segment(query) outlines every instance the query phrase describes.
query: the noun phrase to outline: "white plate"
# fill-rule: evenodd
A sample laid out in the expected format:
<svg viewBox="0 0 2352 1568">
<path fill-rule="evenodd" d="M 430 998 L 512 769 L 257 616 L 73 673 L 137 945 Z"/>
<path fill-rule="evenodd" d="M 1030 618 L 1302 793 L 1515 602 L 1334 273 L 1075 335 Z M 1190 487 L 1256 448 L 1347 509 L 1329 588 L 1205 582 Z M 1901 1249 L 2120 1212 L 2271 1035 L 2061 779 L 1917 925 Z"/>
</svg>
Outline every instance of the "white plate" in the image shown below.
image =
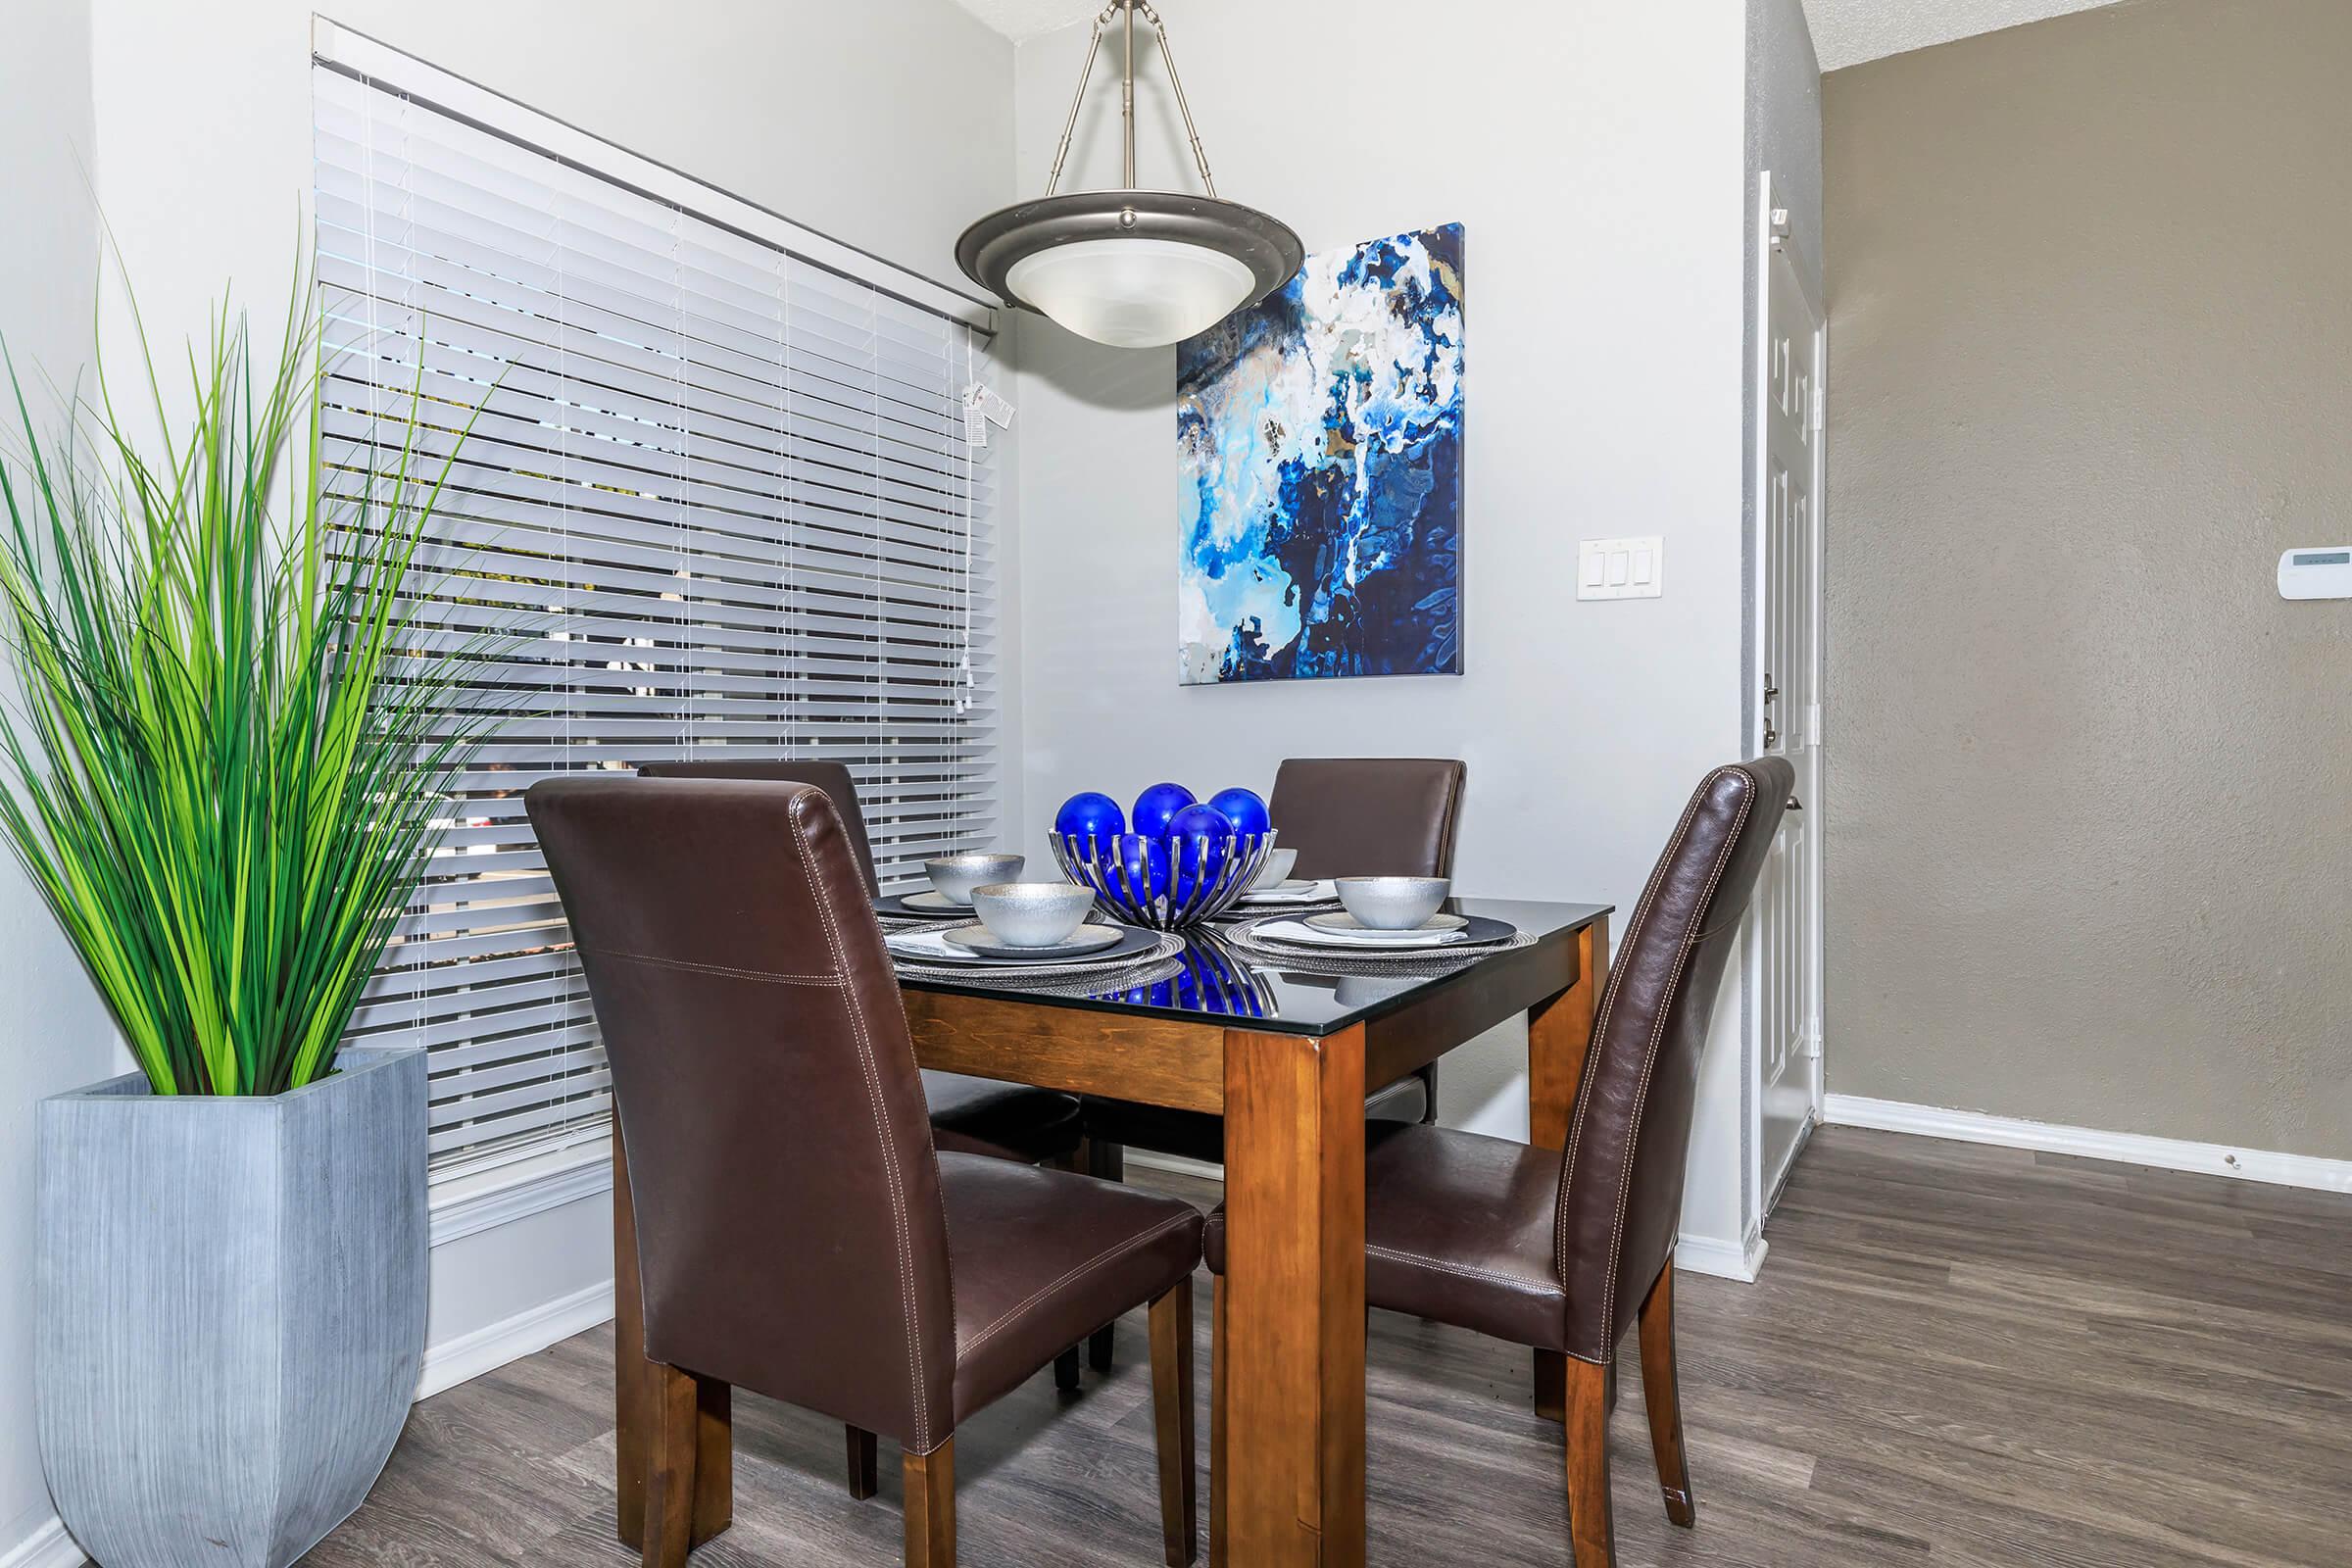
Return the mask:
<svg viewBox="0 0 2352 1568">
<path fill-rule="evenodd" d="M 1331 882 L 1292 879 L 1277 886 L 1245 894 L 1238 902 L 1242 905 L 1274 906 L 1324 902 L 1337 897 Z"/>
<path fill-rule="evenodd" d="M 956 903 L 934 889 L 904 895 L 901 902 L 909 909 L 943 913 L 952 912 L 969 912 L 972 908 L 970 902 Z"/>
<path fill-rule="evenodd" d="M 938 937 L 949 947 L 987 957 L 1043 962 L 1100 952 L 1120 942 L 1125 934 L 1121 927 L 1082 923 L 1071 937 L 1059 943 L 1042 947 L 1019 947 L 1002 942 L 983 922 L 942 930 Z"/>
<path fill-rule="evenodd" d="M 1432 930 L 1428 929 L 1400 932 L 1346 932 L 1313 926 L 1302 920 L 1287 919 L 1268 922 L 1253 928 L 1251 935 L 1277 944 L 1329 949 L 1423 949 L 1449 946 L 1466 940 L 1462 929 Z"/>
<path fill-rule="evenodd" d="M 1361 936 L 1372 939 L 1394 939 L 1428 933 L 1461 931 L 1467 927 L 1468 921 L 1465 916 L 1442 912 L 1433 915 L 1419 927 L 1401 931 L 1367 927 L 1360 923 L 1352 913 L 1343 910 L 1306 916 L 1306 923 L 1319 931 Z"/>
</svg>

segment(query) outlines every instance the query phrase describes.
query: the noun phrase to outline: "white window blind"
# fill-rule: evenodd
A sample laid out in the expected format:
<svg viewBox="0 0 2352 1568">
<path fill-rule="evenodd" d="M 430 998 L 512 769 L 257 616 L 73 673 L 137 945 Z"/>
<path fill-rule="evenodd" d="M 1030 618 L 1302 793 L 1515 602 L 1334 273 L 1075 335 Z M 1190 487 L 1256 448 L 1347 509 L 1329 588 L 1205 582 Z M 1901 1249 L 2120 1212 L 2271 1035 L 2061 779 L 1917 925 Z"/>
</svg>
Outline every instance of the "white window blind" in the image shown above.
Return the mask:
<svg viewBox="0 0 2352 1568">
<path fill-rule="evenodd" d="M 890 269 L 853 277 L 497 127 L 323 60 L 314 73 L 318 264 L 331 365 L 322 438 L 344 493 L 354 495 L 403 438 L 413 391 L 421 385 L 420 455 L 460 454 L 424 550 L 423 659 L 503 632 L 497 658 L 460 699 L 513 713 L 451 798 L 448 834 L 353 1024 L 353 1042 L 421 1042 L 431 1054 L 430 1146 L 437 1175 L 479 1169 L 602 1137 L 610 1104 L 592 1009 L 522 800 L 537 778 L 674 759 L 826 758 L 851 766 L 885 884 L 917 876 L 924 856 L 995 842 L 997 782 L 991 449 L 965 445 L 963 391 L 992 377 L 985 332 L 893 292 Z"/>
</svg>

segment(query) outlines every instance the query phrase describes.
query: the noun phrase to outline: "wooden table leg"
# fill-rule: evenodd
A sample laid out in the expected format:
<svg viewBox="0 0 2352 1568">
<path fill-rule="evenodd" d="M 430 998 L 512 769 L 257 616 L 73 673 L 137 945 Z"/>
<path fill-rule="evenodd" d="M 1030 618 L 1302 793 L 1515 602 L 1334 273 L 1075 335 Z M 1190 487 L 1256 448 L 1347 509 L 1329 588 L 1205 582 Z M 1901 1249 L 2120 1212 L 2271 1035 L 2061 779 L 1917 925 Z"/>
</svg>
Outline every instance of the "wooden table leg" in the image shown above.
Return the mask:
<svg viewBox="0 0 2352 1568">
<path fill-rule="evenodd" d="M 1251 1568 L 1359 1568 L 1365 1552 L 1365 1394 L 1363 1036 L 1359 1026 L 1326 1038 L 1229 1031 L 1225 1038 L 1226 1201 L 1228 1217 L 1227 1311 L 1226 1530 L 1229 1561 Z"/>
<path fill-rule="evenodd" d="M 642 1305 L 632 1199 L 620 1131 L 616 1120 L 613 1132 L 614 1347 L 617 1536 L 625 1545 L 642 1550 L 645 1535 L 646 1494 L 660 1413 L 657 1369 L 644 1355 Z M 697 1378 L 696 1450 L 691 1543 L 696 1548 L 728 1528 L 732 1521 L 732 1463 L 731 1388 L 725 1383 Z"/>
<path fill-rule="evenodd" d="M 1606 982 L 1610 955 L 1608 923 L 1604 915 L 1578 932 L 1578 975 L 1571 987 L 1529 1011 L 1530 1143 L 1537 1148 L 1563 1149 L 1593 1028 L 1599 996 Z M 1562 1358 L 1551 1351 L 1534 1351 L 1533 1395 L 1536 1413 L 1555 1421 L 1564 1419 L 1567 1369 Z"/>
</svg>

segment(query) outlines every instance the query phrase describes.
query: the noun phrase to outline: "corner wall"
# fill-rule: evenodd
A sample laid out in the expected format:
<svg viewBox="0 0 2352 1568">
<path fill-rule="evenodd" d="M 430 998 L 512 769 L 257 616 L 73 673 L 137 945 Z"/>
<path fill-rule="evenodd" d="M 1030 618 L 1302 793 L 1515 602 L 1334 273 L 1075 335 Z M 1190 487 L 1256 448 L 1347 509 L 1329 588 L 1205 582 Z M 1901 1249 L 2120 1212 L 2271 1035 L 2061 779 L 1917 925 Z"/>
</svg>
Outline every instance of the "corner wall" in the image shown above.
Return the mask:
<svg viewBox="0 0 2352 1568">
<path fill-rule="evenodd" d="M 2049 21 L 1832 74 L 1827 79 L 1833 371 L 1828 787 L 1838 824 L 1828 851 L 1832 1087 L 1848 1096 L 2337 1160 L 2352 1154 L 2352 991 L 2343 974 L 2352 915 L 2352 729 L 2344 701 L 2352 658 L 2352 602 L 2281 602 L 2273 573 L 2285 548 L 2352 542 L 2352 295 L 2344 286 L 2352 224 L 2341 155 L 2352 142 L 2352 11 L 2333 0 L 2152 0 Z"/>
<path fill-rule="evenodd" d="M 1457 880 L 1469 893 L 1615 901 L 1619 928 L 1697 778 L 1740 751 L 1742 20 L 1739 9 L 1697 1 L 1593 8 L 1458 6 L 1441 18 L 1398 0 L 1336 7 L 1191 0 L 1169 24 L 1220 193 L 1270 210 L 1298 228 L 1311 252 L 1446 220 L 1467 224 L 1463 676 L 1177 687 L 1174 352 L 1100 349 L 1031 316 L 1021 318 L 1024 696 L 1029 813 L 1014 845 L 1041 854 L 1045 814 L 1075 790 L 1098 787 L 1125 799 L 1157 778 L 1266 789 L 1285 755 L 1456 755 L 1469 764 Z M 1524 1031 L 1509 1027 L 1446 1058 L 1440 1093 L 1445 1120 L 1502 1135 L 1526 1135 Z M 1087 43 L 1083 24 L 1022 44 L 1015 61 L 1020 190 L 1040 189 Z M 1667 536 L 1663 599 L 1578 604 L 1573 587 L 1579 538 L 1653 532 Z M 1064 185 L 1117 184 L 1116 46 L 1106 42 Z M 1155 58 L 1138 71 L 1144 182 L 1196 186 Z M 1737 1216 L 1693 1183 L 1690 1226 L 1738 1240 Z"/>
<path fill-rule="evenodd" d="M 40 1099 L 117 1071 L 117 1035 L 75 959 L 13 858 L 0 852 L 0 1565 L 28 1568 L 80 1560 L 55 1529 L 33 1426 L 34 1103 Z M 7 240 L 0 244 L 0 329 L 29 406 L 44 427 L 53 423 L 51 386 L 70 392 L 86 359 L 99 271 L 99 230 L 86 173 L 93 150 L 89 7 L 85 0 L 56 0 L 12 14 L 0 57 L 0 214 L 6 215 Z M 0 419 L 0 439 L 13 451 L 21 445 L 21 423 L 11 398 Z"/>
</svg>

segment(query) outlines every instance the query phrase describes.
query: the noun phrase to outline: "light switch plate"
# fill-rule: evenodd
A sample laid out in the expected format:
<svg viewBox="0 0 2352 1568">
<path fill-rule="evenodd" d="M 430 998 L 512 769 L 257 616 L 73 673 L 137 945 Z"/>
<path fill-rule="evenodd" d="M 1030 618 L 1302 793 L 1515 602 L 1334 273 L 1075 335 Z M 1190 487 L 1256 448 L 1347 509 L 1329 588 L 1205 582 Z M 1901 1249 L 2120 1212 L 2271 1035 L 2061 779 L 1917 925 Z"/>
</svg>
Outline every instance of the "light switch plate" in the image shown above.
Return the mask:
<svg viewBox="0 0 2352 1568">
<path fill-rule="evenodd" d="M 1662 597 L 1663 573 L 1663 539 L 1657 536 L 1580 541 L 1577 597 L 1581 600 L 1605 600 Z"/>
</svg>

